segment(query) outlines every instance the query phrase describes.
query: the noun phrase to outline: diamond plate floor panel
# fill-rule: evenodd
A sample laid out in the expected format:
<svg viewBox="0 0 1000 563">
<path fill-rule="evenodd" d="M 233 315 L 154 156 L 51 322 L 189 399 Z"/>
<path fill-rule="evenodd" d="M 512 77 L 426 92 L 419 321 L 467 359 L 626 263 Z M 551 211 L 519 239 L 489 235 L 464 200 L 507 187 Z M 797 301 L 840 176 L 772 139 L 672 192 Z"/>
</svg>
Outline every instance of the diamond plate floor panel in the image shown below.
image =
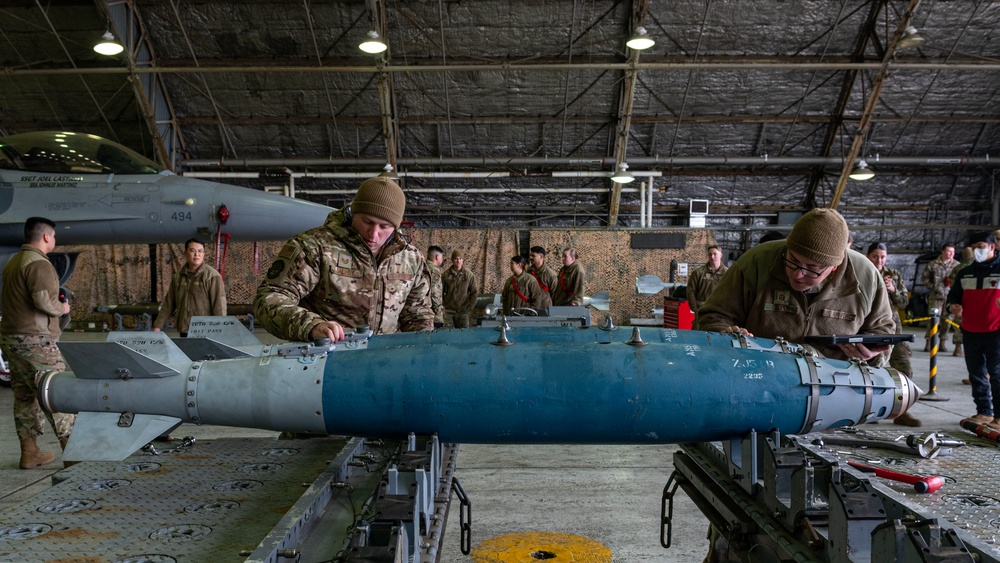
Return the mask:
<svg viewBox="0 0 1000 563">
<path fill-rule="evenodd" d="M 886 440 L 906 444 L 905 436 L 911 433 L 897 430 L 864 431 L 864 436 L 838 432 L 809 434 L 800 437 L 800 442 L 809 449 L 843 462 L 853 461 L 904 473 L 920 475 L 938 475 L 944 479 L 944 486 L 932 493 L 920 494 L 915 492 L 912 485 L 866 475 L 870 482 L 892 491 L 891 497 L 913 511 L 926 516 L 944 519 L 959 528 L 964 539 L 971 539 L 1000 559 L 1000 480 L 996 477 L 1000 465 L 1000 448 L 994 443 L 961 431 L 937 431 L 939 437 L 965 441 L 967 445 L 953 448 L 950 455 L 939 455 L 932 460 L 890 450 L 838 445 L 815 446 L 809 445 L 814 439 L 832 435 L 848 438 Z"/>
<path fill-rule="evenodd" d="M 347 439 L 278 440 L 264 439 L 223 439 L 196 443 L 188 449 L 170 449 L 167 443 L 158 456 L 137 454 L 120 463 L 85 462 L 57 473 L 60 483 L 0 515 L 0 561 L 60 561 L 169 563 L 180 561 L 243 561 L 279 520 L 344 447 Z"/>
</svg>

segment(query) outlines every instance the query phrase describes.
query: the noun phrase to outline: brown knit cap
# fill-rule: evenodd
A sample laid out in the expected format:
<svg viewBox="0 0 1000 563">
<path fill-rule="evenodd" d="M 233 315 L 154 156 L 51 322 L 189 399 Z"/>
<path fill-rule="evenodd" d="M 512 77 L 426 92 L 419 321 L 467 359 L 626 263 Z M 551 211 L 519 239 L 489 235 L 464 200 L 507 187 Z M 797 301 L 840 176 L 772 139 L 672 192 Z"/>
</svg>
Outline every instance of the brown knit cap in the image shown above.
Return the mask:
<svg viewBox="0 0 1000 563">
<path fill-rule="evenodd" d="M 405 209 L 406 200 L 402 189 L 393 181 L 383 177 L 376 177 L 367 180 L 361 184 L 351 206 L 352 212 L 371 215 L 392 223 L 397 229 L 400 225 Z"/>
<path fill-rule="evenodd" d="M 848 240 L 849 231 L 846 222 L 840 213 L 835 210 L 826 208 L 818 208 L 810 211 L 804 215 L 796 222 L 787 238 L 787 248 L 803 258 L 817 264 L 827 266 L 838 265 L 843 261 Z"/>
<path fill-rule="evenodd" d="M 462 251 L 456 249 L 452 251 L 451 258 L 453 260 L 457 258 L 464 258 Z"/>
</svg>

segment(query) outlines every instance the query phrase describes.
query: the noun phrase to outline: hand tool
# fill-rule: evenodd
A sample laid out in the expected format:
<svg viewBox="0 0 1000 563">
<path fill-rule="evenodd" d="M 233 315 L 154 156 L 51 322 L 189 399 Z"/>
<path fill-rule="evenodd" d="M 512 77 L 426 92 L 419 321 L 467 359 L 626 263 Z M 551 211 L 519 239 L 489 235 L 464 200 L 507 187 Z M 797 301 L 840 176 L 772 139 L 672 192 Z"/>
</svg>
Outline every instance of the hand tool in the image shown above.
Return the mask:
<svg viewBox="0 0 1000 563">
<path fill-rule="evenodd" d="M 849 465 L 865 472 L 872 473 L 879 477 L 897 481 L 914 485 L 914 490 L 918 493 L 926 493 L 933 492 L 941 488 L 944 483 L 943 479 L 939 476 L 934 475 L 922 476 L 901 473 L 855 462 L 848 462 Z"/>
<path fill-rule="evenodd" d="M 973 432 L 978 436 L 1000 443 L 1000 431 L 995 430 L 983 424 L 978 424 L 966 419 L 961 421 L 961 426 L 965 429 Z"/>
</svg>

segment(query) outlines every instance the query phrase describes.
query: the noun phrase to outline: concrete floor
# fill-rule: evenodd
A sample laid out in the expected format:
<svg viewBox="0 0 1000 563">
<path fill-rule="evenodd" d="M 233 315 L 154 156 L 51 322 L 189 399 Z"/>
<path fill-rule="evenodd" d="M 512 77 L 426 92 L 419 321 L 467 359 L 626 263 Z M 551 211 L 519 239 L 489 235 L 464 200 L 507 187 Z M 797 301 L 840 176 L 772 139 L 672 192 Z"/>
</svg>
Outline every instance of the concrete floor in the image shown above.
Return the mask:
<svg viewBox="0 0 1000 563">
<path fill-rule="evenodd" d="M 665 551 L 659 544 L 660 501 L 663 488 L 672 470 L 673 446 L 487 446 L 463 445 L 460 449 L 457 476 L 472 501 L 472 546 L 499 535 L 528 532 L 559 532 L 587 537 L 610 548 L 615 563 L 650 561 L 700 562 L 707 550 L 707 521 L 685 495 L 677 501 L 673 547 Z M 0 389 L 0 495 L 0 512 L 49 487 L 51 475 L 62 467 L 54 463 L 51 469 L 18 470 L 19 451 L 12 421 L 12 396 L 9 389 Z M 957 428 L 959 420 L 975 413 L 969 387 L 959 382 L 965 375 L 964 360 L 947 354 L 938 355 L 937 392 L 946 402 L 920 401 L 910 412 L 924 423 L 921 431 Z M 227 437 L 271 437 L 276 433 L 233 428 L 183 425 L 174 436 L 192 435 L 200 439 Z M 457 515 L 453 510 L 440 559 L 441 563 L 468 563 L 470 558 L 460 554 Z M 914 361 L 916 384 L 928 389 L 928 354 L 923 352 L 922 332 L 915 329 Z M 58 444 L 49 432 L 39 440 L 44 449 L 58 452 Z M 104 338 L 101 333 L 66 334 L 65 340 Z M 917 430 L 896 426 L 902 432 L 910 433 Z M 880 428 L 891 426 L 883 421 Z"/>
</svg>

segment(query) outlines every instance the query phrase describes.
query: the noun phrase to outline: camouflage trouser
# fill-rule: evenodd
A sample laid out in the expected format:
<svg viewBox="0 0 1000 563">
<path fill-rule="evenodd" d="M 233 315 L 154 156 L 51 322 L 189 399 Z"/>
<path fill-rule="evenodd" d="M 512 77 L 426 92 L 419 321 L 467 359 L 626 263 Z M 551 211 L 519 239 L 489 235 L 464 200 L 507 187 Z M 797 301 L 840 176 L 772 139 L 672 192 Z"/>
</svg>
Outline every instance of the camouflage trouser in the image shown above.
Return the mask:
<svg viewBox="0 0 1000 563">
<path fill-rule="evenodd" d="M 889 359 L 889 366 L 894 369 L 912 378 L 913 371 L 911 362 L 912 352 L 908 344 L 903 343 L 894 346 Z"/>
<path fill-rule="evenodd" d="M 930 311 L 935 308 L 940 310 L 940 316 L 938 332 L 939 340 L 943 345 L 946 341 L 947 335 L 951 327 L 945 320 L 951 318 L 945 309 L 945 299 L 928 298 L 928 316 L 931 316 Z M 928 327 L 925 333 L 925 337 L 929 339 L 932 325 L 930 321 L 928 321 Z"/>
<path fill-rule="evenodd" d="M 445 327 L 464 328 L 469 328 L 469 312 L 467 311 L 446 310 L 445 315 Z"/>
<path fill-rule="evenodd" d="M 953 342 L 956 346 L 963 343 L 963 334 L 962 330 L 953 328 Z M 962 322 L 962 316 L 953 317 L 953 321 L 960 327 Z"/>
<path fill-rule="evenodd" d="M 33 438 L 43 433 L 43 417 L 48 420 L 58 438 L 69 438 L 76 415 L 58 413 L 52 414 L 43 411 L 38 404 L 36 394 L 38 381 L 49 371 L 65 371 L 65 365 L 52 337 L 33 335 L 0 335 L 0 348 L 6 359 L 11 373 L 14 402 L 13 407 L 15 426 L 19 439 Z"/>
</svg>

